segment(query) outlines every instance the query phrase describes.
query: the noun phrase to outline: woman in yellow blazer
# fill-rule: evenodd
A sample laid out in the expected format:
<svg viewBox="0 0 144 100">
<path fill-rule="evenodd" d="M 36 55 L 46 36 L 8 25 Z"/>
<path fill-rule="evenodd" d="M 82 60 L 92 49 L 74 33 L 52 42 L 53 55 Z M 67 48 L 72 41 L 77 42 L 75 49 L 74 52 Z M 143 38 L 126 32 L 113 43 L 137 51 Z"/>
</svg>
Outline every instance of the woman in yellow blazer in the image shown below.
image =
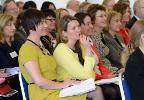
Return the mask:
<svg viewBox="0 0 144 100">
<path fill-rule="evenodd" d="M 66 79 L 68 78 L 73 79 L 84 80 L 90 78 L 94 78 L 95 80 L 95 74 L 93 70 L 95 62 L 93 57 L 91 57 L 91 52 L 89 43 L 86 41 L 86 37 L 83 35 L 81 35 L 81 28 L 79 23 L 77 19 L 76 18 L 69 15 L 64 17 L 63 18 L 60 22 L 60 41 L 63 43 L 59 43 L 55 50 L 53 55 L 56 61 L 57 65 L 57 80 L 61 81 Z M 87 93 L 87 97 L 90 98 L 92 98 L 92 100 L 104 100 L 104 98 L 100 87 L 97 87 L 95 91 Z M 80 47 L 80 43 L 85 50 L 86 51 L 82 53 L 82 48 Z"/>
<path fill-rule="evenodd" d="M 40 37 L 42 36 L 45 29 L 45 20 L 43 14 L 39 11 L 35 9 L 29 9 L 23 13 L 23 17 L 21 21 L 22 26 L 27 33 L 29 34 L 27 39 L 25 43 L 22 46 L 19 52 L 19 63 L 20 69 L 22 74 L 26 80 L 28 84 L 29 96 L 30 100 L 85 100 L 86 95 L 78 96 L 74 96 L 61 98 L 59 97 L 59 93 L 60 89 L 65 88 L 72 85 L 79 83 L 79 82 L 72 80 L 65 80 L 65 81 L 60 83 L 56 81 L 56 65 L 55 61 L 53 57 L 45 48 L 41 47 L 40 42 Z"/>
</svg>

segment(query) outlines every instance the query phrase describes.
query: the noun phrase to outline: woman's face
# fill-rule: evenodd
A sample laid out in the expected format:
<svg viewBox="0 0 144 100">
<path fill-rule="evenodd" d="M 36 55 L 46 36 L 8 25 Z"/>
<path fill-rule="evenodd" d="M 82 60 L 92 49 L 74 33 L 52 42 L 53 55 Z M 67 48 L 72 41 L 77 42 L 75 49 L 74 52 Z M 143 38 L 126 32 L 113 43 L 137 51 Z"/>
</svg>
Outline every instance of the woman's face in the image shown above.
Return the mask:
<svg viewBox="0 0 144 100">
<path fill-rule="evenodd" d="M 10 21 L 4 26 L 3 31 L 4 33 L 4 37 L 13 37 L 16 29 L 14 23 L 14 21 Z"/>
<path fill-rule="evenodd" d="M 88 16 L 86 16 L 83 21 L 84 21 L 84 24 L 81 25 L 82 33 L 87 36 L 90 36 L 92 33 L 93 26 L 91 20 L 92 19 Z"/>
<path fill-rule="evenodd" d="M 75 41 L 79 40 L 81 32 L 81 28 L 79 22 L 77 20 L 73 20 L 69 22 L 67 28 L 67 30 L 65 31 L 63 31 L 64 37 L 65 35 L 68 39 L 68 41 Z"/>
<path fill-rule="evenodd" d="M 56 29 L 56 18 L 55 18 L 51 16 L 47 16 L 46 19 L 47 29 L 50 33 L 51 32 Z"/>
<path fill-rule="evenodd" d="M 107 18 L 106 17 L 106 12 L 101 10 L 98 10 L 95 15 L 95 23 L 94 24 L 98 27 L 102 28 L 106 27 L 107 24 L 106 23 Z"/>
<path fill-rule="evenodd" d="M 130 8 L 128 7 L 125 11 L 125 12 L 122 17 L 122 22 L 127 22 L 125 23 L 129 22 L 130 18 Z"/>
<path fill-rule="evenodd" d="M 39 25 L 37 26 L 36 27 L 36 32 L 41 36 L 45 35 L 45 30 L 47 27 L 47 23 L 46 25 L 45 19 L 42 19 Z"/>
<path fill-rule="evenodd" d="M 117 14 L 113 16 L 110 21 L 109 26 L 109 30 L 113 31 L 114 32 L 119 32 L 121 27 L 121 15 L 119 14 Z"/>
</svg>

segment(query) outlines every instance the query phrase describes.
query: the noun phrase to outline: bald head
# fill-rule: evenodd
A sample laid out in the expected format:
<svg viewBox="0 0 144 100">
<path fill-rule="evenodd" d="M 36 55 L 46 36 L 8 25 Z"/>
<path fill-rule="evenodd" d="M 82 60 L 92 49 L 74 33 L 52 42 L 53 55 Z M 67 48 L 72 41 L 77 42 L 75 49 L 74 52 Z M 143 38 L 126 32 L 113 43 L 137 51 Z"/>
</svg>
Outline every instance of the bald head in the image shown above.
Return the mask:
<svg viewBox="0 0 144 100">
<path fill-rule="evenodd" d="M 142 19 L 144 18 L 144 0 L 136 0 L 134 4 L 133 9 L 135 15 Z"/>
</svg>

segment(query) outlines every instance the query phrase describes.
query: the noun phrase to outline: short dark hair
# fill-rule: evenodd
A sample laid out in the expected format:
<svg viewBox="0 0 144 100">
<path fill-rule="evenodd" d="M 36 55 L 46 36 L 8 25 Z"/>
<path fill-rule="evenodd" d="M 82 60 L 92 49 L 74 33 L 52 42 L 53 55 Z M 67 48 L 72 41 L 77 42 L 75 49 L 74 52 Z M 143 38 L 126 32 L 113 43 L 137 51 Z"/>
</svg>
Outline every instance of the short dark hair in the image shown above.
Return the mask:
<svg viewBox="0 0 144 100">
<path fill-rule="evenodd" d="M 49 17 L 47 16 L 52 17 L 56 18 L 56 14 L 53 10 L 49 9 L 42 11 L 43 12 L 45 17 Z"/>
<path fill-rule="evenodd" d="M 113 10 L 118 12 L 122 14 L 122 16 L 125 12 L 127 8 L 131 8 L 129 6 L 129 4 L 125 3 L 118 3 L 113 6 Z"/>
<path fill-rule="evenodd" d="M 91 15 L 92 21 L 93 23 L 95 20 L 95 15 L 98 10 L 102 11 L 106 11 L 106 8 L 104 6 L 97 4 L 91 4 L 88 8 L 87 13 Z"/>
<path fill-rule="evenodd" d="M 38 10 L 34 9 L 29 9 L 25 11 L 24 11 L 22 16 L 21 19 L 21 24 L 25 31 L 28 35 L 30 34 L 29 31 L 32 30 L 36 30 L 36 26 L 38 26 L 42 20 L 43 18 L 44 20 L 44 16 L 42 12 Z"/>
<path fill-rule="evenodd" d="M 31 8 L 35 8 L 36 10 L 37 7 L 35 2 L 33 1 L 28 1 L 24 3 L 23 10 L 24 10 Z"/>
<path fill-rule="evenodd" d="M 80 24 L 85 24 L 84 21 L 85 17 L 88 16 L 91 18 L 92 17 L 88 14 L 83 12 L 79 12 L 74 15 L 78 20 Z"/>
<path fill-rule="evenodd" d="M 43 3 L 41 7 L 41 11 L 45 11 L 45 10 L 49 9 L 49 6 L 52 5 L 55 7 L 56 10 L 56 8 L 53 2 L 47 1 L 43 2 Z"/>
</svg>

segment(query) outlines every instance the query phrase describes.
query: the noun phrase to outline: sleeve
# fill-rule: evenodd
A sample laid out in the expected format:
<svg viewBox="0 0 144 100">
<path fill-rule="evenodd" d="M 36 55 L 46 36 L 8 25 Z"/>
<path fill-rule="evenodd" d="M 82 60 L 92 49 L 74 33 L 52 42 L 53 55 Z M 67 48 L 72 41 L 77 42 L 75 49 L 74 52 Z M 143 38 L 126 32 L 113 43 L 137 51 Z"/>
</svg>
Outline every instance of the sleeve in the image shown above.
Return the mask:
<svg viewBox="0 0 144 100">
<path fill-rule="evenodd" d="M 28 46 L 22 46 L 22 47 L 19 52 L 19 63 L 24 64 L 29 61 L 38 61 L 38 53 L 36 49 L 37 48 L 35 48 Z"/>
<path fill-rule="evenodd" d="M 79 79 L 87 79 L 91 77 L 95 78 L 93 77 L 95 77 L 93 69 L 94 65 L 94 59 L 91 57 L 90 57 L 85 56 L 84 60 L 85 58 L 84 66 L 82 66 L 77 58 L 76 56 L 75 58 L 73 51 L 68 48 L 68 47 L 61 45 L 60 45 L 55 49 L 54 53 L 54 57 L 59 66 L 60 66 L 65 70 L 73 77 Z"/>
</svg>

